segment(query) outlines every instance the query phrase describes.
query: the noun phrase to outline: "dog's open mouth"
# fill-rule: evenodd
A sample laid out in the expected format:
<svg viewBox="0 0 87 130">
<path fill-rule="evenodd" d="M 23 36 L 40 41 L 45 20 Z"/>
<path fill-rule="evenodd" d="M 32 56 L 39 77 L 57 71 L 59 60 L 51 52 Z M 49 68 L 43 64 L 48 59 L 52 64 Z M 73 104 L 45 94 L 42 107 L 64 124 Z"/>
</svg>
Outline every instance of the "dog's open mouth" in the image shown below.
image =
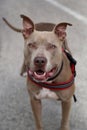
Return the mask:
<svg viewBox="0 0 87 130">
<path fill-rule="evenodd" d="M 45 72 L 44 70 L 40 69 L 39 69 L 35 71 L 34 72 L 29 69 L 28 74 L 34 78 L 34 79 L 42 82 L 42 81 L 46 81 L 47 79 L 51 77 L 56 73 L 57 67 L 54 67 L 54 68 L 49 71 L 50 72 Z"/>
<path fill-rule="evenodd" d="M 46 72 L 42 71 L 43 70 L 39 70 L 35 72 L 34 73 L 34 77 L 39 80 L 44 80 L 46 76 Z"/>
</svg>

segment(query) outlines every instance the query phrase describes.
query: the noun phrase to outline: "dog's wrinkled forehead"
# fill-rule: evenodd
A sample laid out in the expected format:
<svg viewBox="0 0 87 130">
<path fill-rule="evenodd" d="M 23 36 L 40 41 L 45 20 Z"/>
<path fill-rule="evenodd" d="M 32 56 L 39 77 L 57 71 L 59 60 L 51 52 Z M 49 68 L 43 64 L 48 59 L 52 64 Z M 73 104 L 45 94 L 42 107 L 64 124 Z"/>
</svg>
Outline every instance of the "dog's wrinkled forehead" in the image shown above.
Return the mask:
<svg viewBox="0 0 87 130">
<path fill-rule="evenodd" d="M 61 43 L 60 42 L 56 35 L 52 32 L 42 31 L 44 32 L 37 31 L 35 30 L 26 41 L 26 44 L 33 43 L 31 44 L 36 43 L 39 45 L 43 44 L 44 45 L 48 43 L 52 44 L 56 44 L 57 46 Z"/>
</svg>

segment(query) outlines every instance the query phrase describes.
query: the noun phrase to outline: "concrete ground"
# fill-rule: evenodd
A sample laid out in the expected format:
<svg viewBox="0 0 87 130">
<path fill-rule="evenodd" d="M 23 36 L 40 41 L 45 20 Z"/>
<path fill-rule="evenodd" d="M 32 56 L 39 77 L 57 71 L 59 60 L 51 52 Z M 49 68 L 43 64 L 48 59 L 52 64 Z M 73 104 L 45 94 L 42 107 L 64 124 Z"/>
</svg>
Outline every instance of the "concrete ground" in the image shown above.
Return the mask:
<svg viewBox="0 0 87 130">
<path fill-rule="evenodd" d="M 72 51 L 73 55 L 78 62 L 76 67 L 77 71 L 76 84 L 76 93 L 78 101 L 76 104 L 72 99 L 72 104 L 71 117 L 70 122 L 71 130 L 87 130 L 87 74 L 87 38 L 87 1 L 85 0 L 78 0 L 80 1 L 72 0 L 0 0 L 0 130 L 34 130 L 35 127 L 28 94 L 26 86 L 26 79 L 19 76 L 21 66 L 23 59 L 23 40 L 22 35 L 12 31 L 5 24 L 2 19 L 2 17 L 5 17 L 14 25 L 21 28 L 22 26 L 21 20 L 19 16 L 21 15 L 19 14 L 24 14 L 28 16 L 34 20 L 32 21 L 39 22 L 43 21 L 46 22 L 52 22 L 57 23 L 65 21 L 68 22 L 72 23 L 73 25 L 72 27 L 68 27 L 67 31 L 67 35 L 69 43 L 69 45 Z M 43 118 L 44 130 L 58 130 L 59 126 L 60 126 L 61 112 L 60 102 L 55 101 L 51 100 L 43 100 Z"/>
</svg>

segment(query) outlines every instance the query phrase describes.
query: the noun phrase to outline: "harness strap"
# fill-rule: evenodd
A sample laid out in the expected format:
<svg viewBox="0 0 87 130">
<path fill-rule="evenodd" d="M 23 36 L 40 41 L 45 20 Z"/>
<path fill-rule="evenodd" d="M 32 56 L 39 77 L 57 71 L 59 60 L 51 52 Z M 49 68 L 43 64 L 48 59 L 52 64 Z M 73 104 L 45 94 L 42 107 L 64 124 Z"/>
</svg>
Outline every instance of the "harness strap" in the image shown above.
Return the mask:
<svg viewBox="0 0 87 130">
<path fill-rule="evenodd" d="M 74 78 L 73 74 L 67 82 L 62 82 L 54 84 L 54 83 L 38 82 L 37 81 L 33 79 L 33 77 L 28 74 L 28 78 L 35 84 L 40 87 L 47 88 L 51 90 L 58 90 L 56 91 L 61 90 L 63 90 L 68 88 L 72 86 L 74 82 Z"/>
<path fill-rule="evenodd" d="M 75 78 L 76 74 L 75 66 L 77 63 L 77 62 L 67 50 L 63 50 L 67 57 L 70 62 L 70 64 L 71 70 Z"/>
<path fill-rule="evenodd" d="M 56 84 L 49 84 L 45 83 L 37 82 L 31 77 L 28 75 L 28 77 L 32 82 L 40 87 L 45 88 L 47 88 L 51 90 L 55 90 L 58 91 L 59 90 L 63 90 L 68 88 L 72 86 L 74 82 L 74 76 L 71 77 L 70 81 L 63 83 L 59 83 L 55 85 Z M 75 93 L 73 96 L 74 102 L 77 102 L 77 97 L 76 99 Z"/>
<path fill-rule="evenodd" d="M 77 99 L 75 93 L 73 96 L 74 102 L 77 102 Z"/>
</svg>

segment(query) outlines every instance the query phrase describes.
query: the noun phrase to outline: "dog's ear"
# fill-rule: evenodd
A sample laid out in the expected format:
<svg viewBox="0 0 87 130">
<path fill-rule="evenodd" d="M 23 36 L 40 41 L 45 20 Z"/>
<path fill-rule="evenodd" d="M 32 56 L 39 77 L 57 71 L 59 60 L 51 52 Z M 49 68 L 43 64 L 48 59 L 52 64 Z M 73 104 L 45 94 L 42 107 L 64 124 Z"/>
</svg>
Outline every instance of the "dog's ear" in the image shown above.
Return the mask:
<svg viewBox="0 0 87 130">
<path fill-rule="evenodd" d="M 23 17 L 23 32 L 22 32 L 25 39 L 27 39 L 29 36 L 34 30 L 34 24 L 32 20 L 28 17 L 24 15 L 21 15 L 20 15 L 22 19 Z"/>
<path fill-rule="evenodd" d="M 65 23 L 59 23 L 59 24 L 55 26 L 54 31 L 57 36 L 58 36 L 59 40 L 64 41 L 66 36 L 66 31 L 67 25 L 72 26 L 72 24 L 64 22 Z"/>
</svg>

